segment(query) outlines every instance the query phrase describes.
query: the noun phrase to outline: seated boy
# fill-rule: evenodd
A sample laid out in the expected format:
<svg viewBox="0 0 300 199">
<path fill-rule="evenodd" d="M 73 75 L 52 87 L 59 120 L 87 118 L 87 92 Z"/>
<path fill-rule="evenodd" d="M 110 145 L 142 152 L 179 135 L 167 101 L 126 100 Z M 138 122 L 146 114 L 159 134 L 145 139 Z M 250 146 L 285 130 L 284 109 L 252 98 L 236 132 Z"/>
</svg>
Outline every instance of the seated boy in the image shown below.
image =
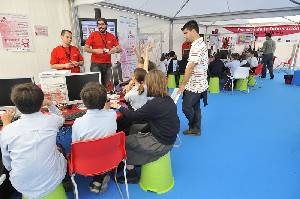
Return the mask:
<svg viewBox="0 0 300 199">
<path fill-rule="evenodd" d="M 41 89 L 37 86 L 31 83 L 16 85 L 12 90 L 11 95 L 11 100 L 22 114 L 20 119 L 14 122 L 11 122 L 15 112 L 11 109 L 2 115 L 2 120 L 4 126 L 0 134 L 0 140 L 3 164 L 10 173 L 10 179 L 11 183 L 15 189 L 24 195 L 29 198 L 40 198 L 45 196 L 54 191 L 64 178 L 66 173 L 67 163 L 62 153 L 59 152 L 56 145 L 56 139 L 57 133 L 65 121 L 60 115 L 59 110 L 49 101 L 44 100 L 44 95 Z M 50 114 L 43 114 L 39 109 L 44 105 L 48 106 Z"/>
<path fill-rule="evenodd" d="M 117 129 L 117 125 L 116 121 L 117 117 L 115 112 L 105 107 L 107 100 L 107 92 L 105 87 L 96 82 L 90 82 L 85 85 L 81 91 L 80 95 L 83 102 L 87 109 L 87 113 L 80 118 L 76 119 L 72 127 L 72 142 L 102 138 L 114 134 Z M 104 174 L 102 175 L 94 176 L 93 181 L 89 184 L 90 191 L 97 193 L 102 193 L 106 191 L 108 187 L 108 183 L 110 179 L 109 174 Z"/>
</svg>

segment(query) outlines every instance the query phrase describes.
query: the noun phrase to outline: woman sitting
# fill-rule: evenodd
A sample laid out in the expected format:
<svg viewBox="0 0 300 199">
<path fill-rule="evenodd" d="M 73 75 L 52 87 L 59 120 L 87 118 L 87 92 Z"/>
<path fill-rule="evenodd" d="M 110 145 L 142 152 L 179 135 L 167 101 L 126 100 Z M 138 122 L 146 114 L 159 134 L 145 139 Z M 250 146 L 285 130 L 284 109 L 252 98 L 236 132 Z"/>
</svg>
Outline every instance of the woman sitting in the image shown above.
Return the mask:
<svg viewBox="0 0 300 199">
<path fill-rule="evenodd" d="M 177 113 L 177 109 L 176 105 L 168 94 L 167 91 L 166 79 L 163 73 L 159 70 L 152 70 L 147 74 L 145 79 L 147 90 L 147 95 L 149 99 L 145 105 L 135 111 L 124 108 L 117 104 L 111 104 L 112 108 L 116 108 L 130 121 L 146 121 L 149 125 L 148 131 L 140 132 L 127 136 L 126 138 L 127 168 L 127 175 L 128 183 L 138 183 L 139 178 L 134 169 L 134 165 L 143 165 L 156 160 L 168 153 L 172 148 L 176 140 L 180 122 Z M 124 175 L 118 178 L 118 182 L 124 182 Z"/>
</svg>

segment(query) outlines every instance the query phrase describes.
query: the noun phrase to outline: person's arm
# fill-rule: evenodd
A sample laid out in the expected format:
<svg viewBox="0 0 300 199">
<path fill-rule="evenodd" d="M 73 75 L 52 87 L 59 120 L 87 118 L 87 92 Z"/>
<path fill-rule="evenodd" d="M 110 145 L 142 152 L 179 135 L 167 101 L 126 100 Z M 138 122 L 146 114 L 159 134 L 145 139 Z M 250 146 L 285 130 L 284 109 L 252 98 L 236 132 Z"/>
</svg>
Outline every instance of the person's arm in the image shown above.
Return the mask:
<svg viewBox="0 0 300 199">
<path fill-rule="evenodd" d="M 184 78 L 180 86 L 179 87 L 179 88 L 178 92 L 182 92 L 181 93 L 185 90 L 185 86 L 189 80 L 194 68 L 196 65 L 196 63 L 192 62 L 188 62 L 187 66 L 185 70 Z"/>
<path fill-rule="evenodd" d="M 59 120 L 58 121 L 57 126 L 60 127 L 64 124 L 64 120 L 65 120 L 61 113 L 59 109 L 54 105 L 53 104 L 50 100 L 44 99 L 42 107 L 43 106 L 47 106 L 48 109 L 50 113 L 52 113 L 58 116 L 59 116 Z"/>
<path fill-rule="evenodd" d="M 14 109 L 11 109 L 7 110 L 1 117 L 1 121 L 2 119 L 3 125 L 4 127 L 11 123 L 14 116 L 16 112 Z"/>
<path fill-rule="evenodd" d="M 84 47 L 84 52 L 98 54 L 103 54 L 104 53 L 104 49 L 92 49 L 91 46 L 90 46 L 86 44 Z"/>
<path fill-rule="evenodd" d="M 273 41 L 272 50 L 273 54 L 275 52 L 276 48 L 276 43 L 277 42 Z"/>
<path fill-rule="evenodd" d="M 70 63 L 62 64 L 55 64 L 51 65 L 51 68 L 54 69 L 62 69 L 67 68 L 65 69 L 69 68 L 73 68 L 74 66 L 74 65 L 71 61 Z"/>
<path fill-rule="evenodd" d="M 260 51 L 263 52 L 265 51 L 266 47 L 266 40 L 263 44 L 263 45 Z"/>
<path fill-rule="evenodd" d="M 120 45 L 118 45 L 116 46 L 111 49 L 110 50 L 108 53 L 108 54 L 112 54 L 119 53 L 122 51 Z"/>
<path fill-rule="evenodd" d="M 8 145 L 2 142 L 2 141 L 0 142 L 1 148 L 2 158 L 2 162 L 4 166 L 6 169 L 6 170 L 10 171 L 12 169 L 11 166 L 11 160 L 12 162 L 8 149 Z"/>
</svg>

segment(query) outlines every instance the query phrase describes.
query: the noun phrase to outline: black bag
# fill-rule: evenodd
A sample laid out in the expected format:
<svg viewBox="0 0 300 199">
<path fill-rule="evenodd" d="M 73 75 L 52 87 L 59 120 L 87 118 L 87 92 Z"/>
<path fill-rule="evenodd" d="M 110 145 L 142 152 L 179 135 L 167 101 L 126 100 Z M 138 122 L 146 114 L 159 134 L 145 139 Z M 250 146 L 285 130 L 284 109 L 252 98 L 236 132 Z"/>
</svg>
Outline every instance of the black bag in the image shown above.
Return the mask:
<svg viewBox="0 0 300 199">
<path fill-rule="evenodd" d="M 285 84 L 291 84 L 293 77 L 293 75 L 284 75 Z"/>
</svg>

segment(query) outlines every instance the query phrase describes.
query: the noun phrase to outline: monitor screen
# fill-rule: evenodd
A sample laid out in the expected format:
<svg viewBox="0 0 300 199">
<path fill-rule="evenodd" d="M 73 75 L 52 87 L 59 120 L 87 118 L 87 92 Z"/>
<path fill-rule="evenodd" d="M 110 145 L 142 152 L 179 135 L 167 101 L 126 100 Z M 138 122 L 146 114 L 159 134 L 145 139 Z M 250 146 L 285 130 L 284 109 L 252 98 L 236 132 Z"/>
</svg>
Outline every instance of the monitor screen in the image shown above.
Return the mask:
<svg viewBox="0 0 300 199">
<path fill-rule="evenodd" d="M 95 19 L 89 18 L 79 18 L 80 33 L 81 39 L 81 45 L 84 46 L 85 44 L 86 39 L 89 37 L 90 33 L 95 32 L 93 31 L 98 31 L 97 25 L 97 21 Z M 107 32 L 111 33 L 117 37 L 117 19 L 106 19 L 108 24 L 107 25 Z"/>
<path fill-rule="evenodd" d="M 80 95 L 80 93 L 84 85 L 89 82 L 101 82 L 100 79 L 100 73 L 83 73 L 81 74 L 76 74 L 68 76 L 66 76 L 66 82 L 68 93 L 69 102 L 70 101 L 72 101 L 81 100 Z"/>
<path fill-rule="evenodd" d="M 229 54 L 229 50 L 219 50 L 220 58 L 221 59 L 228 59 Z"/>
<path fill-rule="evenodd" d="M 10 79 L 0 79 L 0 106 L 14 106 L 13 102 L 10 100 L 10 96 L 12 88 L 16 85 L 18 84 L 34 82 L 32 80 L 32 78 L 12 78 Z"/>
</svg>

